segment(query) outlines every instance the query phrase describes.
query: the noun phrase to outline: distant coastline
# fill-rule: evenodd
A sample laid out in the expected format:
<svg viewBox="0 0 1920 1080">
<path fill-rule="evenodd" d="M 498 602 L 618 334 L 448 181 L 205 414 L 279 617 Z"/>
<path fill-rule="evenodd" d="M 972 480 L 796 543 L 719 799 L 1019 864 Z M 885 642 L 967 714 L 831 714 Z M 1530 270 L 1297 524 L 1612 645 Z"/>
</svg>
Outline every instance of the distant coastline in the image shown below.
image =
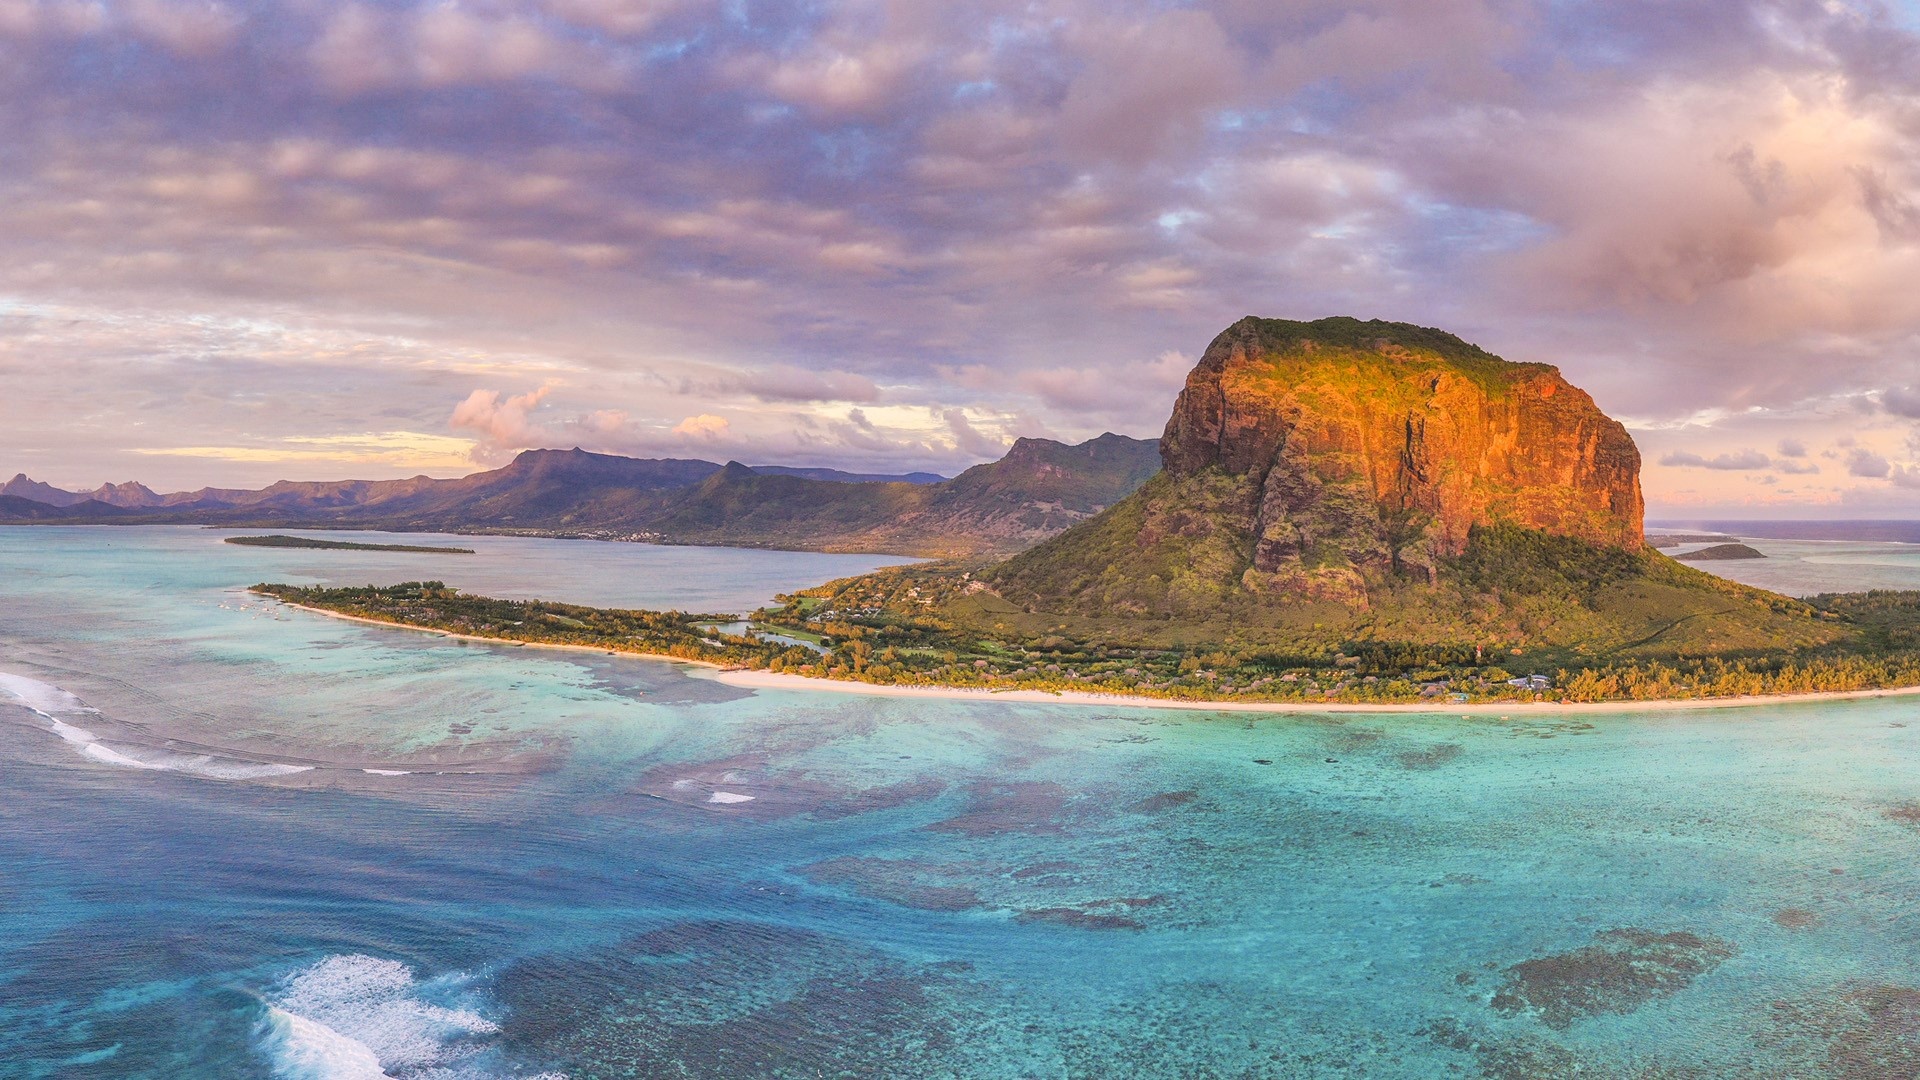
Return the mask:
<svg viewBox="0 0 1920 1080">
<path fill-rule="evenodd" d="M 309 549 L 451 554 L 475 554 L 474 549 L 458 547 L 396 544 L 381 544 L 327 540 L 278 534 L 259 536 L 238 536 L 225 538 L 224 543 L 242 546 Z"/>
<path fill-rule="evenodd" d="M 1646 523 L 1647 532 L 1675 532 L 1688 530 L 1715 533 L 1730 537 L 1811 542 L 1854 542 L 1920 544 L 1920 520 L 1891 519 L 1785 520 L 1730 520 L 1664 519 Z"/>
<path fill-rule="evenodd" d="M 593 653 L 665 661 L 707 670 L 694 676 L 743 689 L 837 693 L 887 697 L 966 701 L 1281 714 L 1538 715 L 1596 714 L 1743 708 L 1920 695 L 1920 686 L 1757 695 L 1587 702 L 1500 700 L 1460 703 L 1400 703 L 1269 701 L 1186 698 L 1104 692 L 951 686 L 884 684 L 770 671 L 658 652 L 460 633 L 439 628 L 350 614 L 280 599 L 287 607 L 341 620 L 392 629 L 411 630 L 474 643 Z"/>
</svg>

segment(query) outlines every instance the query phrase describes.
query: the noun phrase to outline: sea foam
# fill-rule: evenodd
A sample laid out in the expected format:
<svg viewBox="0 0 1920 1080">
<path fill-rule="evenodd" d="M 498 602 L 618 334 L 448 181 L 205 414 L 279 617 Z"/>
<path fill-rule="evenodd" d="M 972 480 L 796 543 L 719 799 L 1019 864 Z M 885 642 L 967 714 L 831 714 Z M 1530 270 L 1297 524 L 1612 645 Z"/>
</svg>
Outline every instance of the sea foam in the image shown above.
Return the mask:
<svg viewBox="0 0 1920 1080">
<path fill-rule="evenodd" d="M 23 676 L 0 672 L 0 690 L 48 722 L 51 732 L 92 760 L 115 767 L 186 773 L 214 779 L 235 780 L 259 779 L 309 771 L 313 766 L 258 761 L 207 754 L 187 754 L 159 748 L 122 743 L 107 745 L 93 730 L 73 721 L 100 716 L 100 712 L 60 687 Z"/>
<path fill-rule="evenodd" d="M 470 1008 L 450 1007 L 429 999 L 461 995 L 463 979 L 455 976 L 420 983 L 406 964 L 353 953 L 326 958 L 288 977 L 272 996 L 260 1028 L 261 1045 L 275 1076 L 287 1080 L 426 1080 L 483 1080 L 501 1074 L 490 1068 L 490 1038 L 499 1026 Z M 536 1080 L 565 1080 L 556 1074 L 545 1074 Z"/>
</svg>

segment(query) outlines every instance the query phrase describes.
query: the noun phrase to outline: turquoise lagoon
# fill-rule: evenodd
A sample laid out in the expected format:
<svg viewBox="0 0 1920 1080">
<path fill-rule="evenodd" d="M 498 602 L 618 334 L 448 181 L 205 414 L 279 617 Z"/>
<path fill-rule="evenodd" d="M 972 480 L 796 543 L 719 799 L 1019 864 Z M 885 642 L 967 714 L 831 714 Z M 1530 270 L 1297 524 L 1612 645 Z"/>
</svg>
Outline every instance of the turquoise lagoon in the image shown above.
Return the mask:
<svg viewBox="0 0 1920 1080">
<path fill-rule="evenodd" d="M 475 557 L 236 548 L 197 528 L 0 528 L 0 1075 L 11 1077 L 959 1077 L 1912 1076 L 1920 1059 L 1920 697 L 1691 712 L 1485 716 L 1249 714 L 739 691 L 670 663 L 452 641 L 281 610 L 243 592 L 256 580 L 356 582 L 438 577 L 463 588 L 581 602 L 743 612 L 779 591 L 884 563 L 878 558 L 484 538 Z"/>
</svg>

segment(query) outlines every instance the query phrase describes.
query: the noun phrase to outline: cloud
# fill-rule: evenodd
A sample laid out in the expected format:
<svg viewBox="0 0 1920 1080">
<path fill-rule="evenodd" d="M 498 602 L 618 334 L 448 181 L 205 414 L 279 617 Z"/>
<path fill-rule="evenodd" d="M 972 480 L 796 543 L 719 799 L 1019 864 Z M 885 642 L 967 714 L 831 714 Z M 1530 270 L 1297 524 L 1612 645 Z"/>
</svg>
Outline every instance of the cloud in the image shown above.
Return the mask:
<svg viewBox="0 0 1920 1080">
<path fill-rule="evenodd" d="M 1383 317 L 1445 327 L 1513 359 L 1551 362 L 1639 431 L 1713 428 L 1717 446 L 1766 445 L 1830 447 L 1841 430 L 1875 431 L 1920 412 L 1911 361 L 1920 332 L 1916 35 L 1869 5 L 1585 4 L 1446 2 L 1097 4 L 1074 0 L 927 5 L 884 0 L 730 8 L 700 0 L 346 0 L 342 3 L 0 0 L 0 236 L 0 372 L 12 405 L 0 453 L 51 456 L 115 476 L 140 446 L 252 447 L 260 430 L 316 437 L 437 428 L 456 410 L 483 458 L 516 444 L 589 445 L 638 453 L 723 452 L 861 467 L 964 465 L 1022 432 L 1157 434 L 1192 356 L 1239 315 Z M 134 462 L 196 483 L 262 475 L 272 463 L 140 456 Z M 1682 468 L 1760 469 L 1742 452 L 1677 458 Z M 679 424 L 724 415 L 730 431 L 691 444 Z M 1808 490 L 1835 499 L 1853 478 L 1829 467 Z"/>
<path fill-rule="evenodd" d="M 393 431 L 319 437 L 293 436 L 253 445 L 217 446 L 173 446 L 129 448 L 129 453 L 151 457 L 196 458 L 232 463 L 297 464 L 344 468 L 372 466 L 388 469 L 416 470 L 460 468 L 471 463 L 472 444 L 468 440 L 420 432 Z"/>
<path fill-rule="evenodd" d="M 996 439 L 977 430 L 963 409 L 953 408 L 944 410 L 940 415 L 947 425 L 956 448 L 964 454 L 977 458 L 998 458 L 1006 452 L 1007 444 L 1004 440 Z"/>
<path fill-rule="evenodd" d="M 1669 453 L 1659 459 L 1659 463 L 1664 466 L 1691 467 L 1733 471 L 1754 471 L 1770 467 L 1774 463 L 1766 454 L 1752 449 L 1743 449 L 1736 452 L 1719 454 L 1710 459 L 1694 453 L 1681 451 Z"/>
<path fill-rule="evenodd" d="M 1891 467 L 1888 478 L 1894 486 L 1906 489 L 1920 489 L 1920 467 L 1896 466 Z"/>
<path fill-rule="evenodd" d="M 1819 474 L 1821 470 L 1817 464 L 1790 460 L 1778 460 L 1774 464 L 1781 473 L 1791 475 L 1812 475 Z"/>
<path fill-rule="evenodd" d="M 515 396 L 504 396 L 496 390 L 476 389 L 455 407 L 447 423 L 454 430 L 471 432 L 480 440 L 475 452 L 483 454 L 542 446 L 552 437 L 548 431 L 532 421 L 531 415 L 551 393 L 551 386 L 543 386 L 533 391 Z"/>
<path fill-rule="evenodd" d="M 742 375 L 737 382 L 738 388 L 760 400 L 771 402 L 850 402 L 871 403 L 880 400 L 880 391 L 871 380 L 862 375 L 836 371 L 814 371 L 791 366 L 781 365 Z"/>
<path fill-rule="evenodd" d="M 1777 447 L 1777 451 L 1781 456 L 1791 458 L 1803 458 L 1807 456 L 1807 448 L 1801 440 L 1792 438 L 1781 439 Z"/>
<path fill-rule="evenodd" d="M 1888 412 L 1898 416 L 1909 418 L 1920 418 L 1920 391 L 1912 387 L 1894 387 L 1883 391 L 1878 398 L 1882 406 Z"/>
<path fill-rule="evenodd" d="M 306 57 L 319 84 L 329 92 L 349 97 L 418 87 L 427 89 L 539 79 L 579 86 L 610 89 L 621 84 L 619 65 L 589 43 L 553 31 L 543 21 L 523 15 L 445 5 L 395 9 L 350 3 L 335 8 L 309 49 Z"/>
<path fill-rule="evenodd" d="M 1152 360 L 1075 368 L 1046 368 L 1020 373 L 1017 384 L 1034 394 L 1045 406 L 1070 414 L 1107 417 L 1128 421 L 1135 430 L 1158 430 L 1195 362 L 1178 350 L 1167 350 Z"/>
<path fill-rule="evenodd" d="M 686 417 L 671 429 L 671 434 L 690 440 L 713 442 L 718 442 L 730 434 L 731 428 L 728 420 L 721 416 L 709 414 Z"/>
<path fill-rule="evenodd" d="M 1209 11 L 1174 9 L 1140 22 L 1089 20 L 1071 36 L 1082 69 L 1069 86 L 1060 107 L 1065 144 L 1094 156 L 1136 165 L 1197 137 L 1213 111 L 1226 105 L 1234 93 L 1248 86 L 1243 73 L 1244 60 Z"/>
<path fill-rule="evenodd" d="M 1885 478 L 1889 476 L 1892 466 L 1886 457 L 1864 448 L 1854 448 L 1847 456 L 1846 462 L 1849 475 L 1864 478 Z"/>
</svg>

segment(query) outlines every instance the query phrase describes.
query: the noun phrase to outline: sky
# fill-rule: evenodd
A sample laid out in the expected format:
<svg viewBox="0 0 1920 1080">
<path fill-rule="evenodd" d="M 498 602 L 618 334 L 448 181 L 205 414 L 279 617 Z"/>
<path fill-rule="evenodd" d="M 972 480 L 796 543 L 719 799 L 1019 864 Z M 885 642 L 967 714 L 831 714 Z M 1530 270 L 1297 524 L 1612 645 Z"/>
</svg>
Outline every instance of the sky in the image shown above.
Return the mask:
<svg viewBox="0 0 1920 1080">
<path fill-rule="evenodd" d="M 466 474 L 533 447 L 946 474 L 997 456 L 1015 436 L 1158 435 L 1186 372 L 1213 335 L 1241 316 L 1385 318 L 1442 327 L 1510 359 L 1553 363 L 1631 429 L 1645 456 L 1649 515 L 1920 517 L 1920 4 L 1859 2 L 1314 0 L 755 3 L 694 0 L 495 0 L 473 3 L 0 0 L 0 468 L 76 488 L 136 478 L 163 490 L 301 479 Z"/>
</svg>

